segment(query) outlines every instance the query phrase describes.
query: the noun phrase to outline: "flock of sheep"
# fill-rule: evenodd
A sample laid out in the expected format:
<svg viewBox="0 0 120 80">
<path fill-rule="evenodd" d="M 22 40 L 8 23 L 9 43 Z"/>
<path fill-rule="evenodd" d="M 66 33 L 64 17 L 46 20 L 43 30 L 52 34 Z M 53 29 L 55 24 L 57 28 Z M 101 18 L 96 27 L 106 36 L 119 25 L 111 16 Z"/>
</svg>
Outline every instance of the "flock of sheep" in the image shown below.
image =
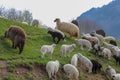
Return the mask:
<svg viewBox="0 0 120 80">
<path fill-rule="evenodd" d="M 56 22 L 56 29 L 48 28 L 48 34 L 50 34 L 53 39 L 53 41 L 54 43 L 50 45 L 42 45 L 41 49 L 40 50 L 41 54 L 41 58 L 45 58 L 45 54 L 47 53 L 50 54 L 50 59 L 52 59 L 52 54 L 56 45 L 57 44 L 61 41 L 59 40 L 65 40 L 66 36 L 66 33 L 73 37 L 78 38 L 74 40 L 76 42 L 70 45 L 66 44 L 62 44 L 61 48 L 60 49 L 60 56 L 64 55 L 64 57 L 70 57 L 70 54 L 78 45 L 82 51 L 83 50 L 86 48 L 88 51 L 94 50 L 95 51 L 95 55 L 98 55 L 103 57 L 109 60 L 111 60 L 112 55 L 113 57 L 116 61 L 116 65 L 120 65 L 120 49 L 117 45 L 116 40 L 115 38 L 111 36 L 105 37 L 101 34 L 98 34 L 96 31 L 86 34 L 83 33 L 81 39 L 78 39 L 80 34 L 80 32 L 79 28 L 75 25 L 71 23 L 63 22 L 61 22 L 59 18 L 57 18 L 53 21 Z M 79 60 L 81 66 L 84 65 L 88 71 L 88 73 L 96 73 L 100 71 L 101 71 L 102 65 L 102 64 L 95 60 L 91 60 L 85 56 L 78 52 L 78 53 L 73 55 L 70 63 L 66 64 L 62 67 L 62 69 L 66 74 L 67 72 L 67 77 L 72 79 L 75 80 L 79 80 L 79 72 L 77 68 L 77 64 Z M 25 31 L 21 28 L 17 26 L 11 26 L 10 28 L 5 31 L 5 37 L 10 39 L 11 40 L 13 44 L 12 47 L 15 48 L 19 47 L 19 52 L 20 54 L 23 50 L 25 43 L 26 39 L 26 35 Z M 54 60 L 56 61 L 49 61 L 46 65 L 46 70 L 50 79 L 51 78 L 54 76 L 56 79 L 56 75 L 60 67 L 60 64 L 58 60 Z M 109 77 L 114 80 L 120 80 L 120 73 L 116 73 L 115 69 L 111 68 L 113 67 L 109 65 L 106 69 L 106 73 L 108 73 Z M 105 40 L 109 40 L 109 43 L 105 42 Z M 57 37 L 57 42 L 56 40 Z"/>
</svg>

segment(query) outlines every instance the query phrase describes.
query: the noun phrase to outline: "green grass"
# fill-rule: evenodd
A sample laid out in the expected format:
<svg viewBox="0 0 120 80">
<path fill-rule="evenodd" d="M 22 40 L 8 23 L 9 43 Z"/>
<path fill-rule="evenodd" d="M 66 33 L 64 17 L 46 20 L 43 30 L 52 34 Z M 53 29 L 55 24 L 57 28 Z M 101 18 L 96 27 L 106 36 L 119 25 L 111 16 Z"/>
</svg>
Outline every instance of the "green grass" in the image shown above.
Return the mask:
<svg viewBox="0 0 120 80">
<path fill-rule="evenodd" d="M 49 44 L 48 45 L 53 43 L 52 40 L 51 36 L 48 34 L 46 29 L 38 28 L 33 27 L 28 25 L 23 24 L 13 21 L 5 19 L 0 18 L 0 60 L 4 60 L 7 61 L 7 66 L 9 71 L 13 72 L 15 67 L 19 66 L 20 65 L 24 66 L 24 65 L 31 69 L 33 69 L 33 64 L 37 64 L 44 65 L 49 61 L 50 61 L 50 58 L 48 54 L 46 54 L 44 59 L 41 59 L 40 56 L 40 49 L 42 45 L 47 44 Z M 77 46 L 74 51 L 70 54 L 71 56 L 66 58 L 64 57 L 60 57 L 60 48 L 62 44 L 70 44 L 74 43 L 74 38 L 67 37 L 66 40 L 66 42 L 62 41 L 56 46 L 54 51 L 53 54 L 53 59 L 51 60 L 59 60 L 60 62 L 60 64 L 65 64 L 70 62 L 72 55 L 76 54 L 77 53 L 82 53 L 82 54 L 90 59 L 94 59 L 100 62 L 103 66 L 103 70 L 105 70 L 107 66 L 107 65 L 111 65 L 117 72 L 120 72 L 120 66 L 116 66 L 115 61 L 112 57 L 112 59 L 108 61 L 107 59 L 101 58 L 92 54 L 92 53 L 85 51 L 87 50 L 81 51 L 79 47 Z M 4 34 L 5 30 L 11 25 L 15 25 L 20 26 L 25 30 L 27 34 L 27 38 L 25 47 L 23 52 L 21 53 L 23 54 L 18 54 L 18 49 L 12 49 L 11 46 L 12 44 L 10 40 L 5 38 L 4 39 Z M 18 76 L 14 74 L 9 74 L 11 75 L 6 76 L 4 80 L 14 80 L 10 78 L 12 77 L 11 76 L 16 78 Z M 32 75 L 27 78 L 30 78 L 32 80 L 34 80 L 32 76 L 34 75 L 28 73 L 24 75 L 25 76 L 30 75 Z M 81 77 L 81 79 L 85 79 L 87 77 L 85 76 L 80 75 Z M 22 77 L 19 78 L 22 80 L 24 80 L 23 75 Z M 118 42 L 119 47 L 120 46 L 120 42 Z"/>
</svg>

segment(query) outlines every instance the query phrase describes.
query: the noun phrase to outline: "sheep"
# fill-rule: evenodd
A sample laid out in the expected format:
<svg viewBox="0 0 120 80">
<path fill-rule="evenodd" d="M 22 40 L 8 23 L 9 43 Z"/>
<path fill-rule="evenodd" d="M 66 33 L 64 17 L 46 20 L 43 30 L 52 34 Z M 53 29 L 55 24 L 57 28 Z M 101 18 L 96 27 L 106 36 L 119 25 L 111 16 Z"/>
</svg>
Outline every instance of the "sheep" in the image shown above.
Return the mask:
<svg viewBox="0 0 120 80">
<path fill-rule="evenodd" d="M 49 35 L 50 33 L 53 39 L 53 43 L 54 41 L 57 45 L 61 39 L 64 40 L 65 38 L 64 32 L 63 34 L 61 31 L 52 29 L 51 31 L 49 28 L 48 33 Z M 58 40 L 56 42 L 55 40 L 56 36 Z"/>
<path fill-rule="evenodd" d="M 110 40 L 109 43 L 115 46 L 117 46 L 117 44 L 115 40 Z"/>
<path fill-rule="evenodd" d="M 90 34 L 92 34 L 99 39 L 99 40 L 103 45 L 104 37 L 103 36 L 96 33 L 97 32 L 93 32 Z"/>
<path fill-rule="evenodd" d="M 80 31 L 78 27 L 74 24 L 73 23 L 61 22 L 62 21 L 58 18 L 57 18 L 53 21 L 57 23 L 56 24 L 57 29 L 58 29 L 63 32 L 67 33 L 72 37 L 79 37 Z"/>
<path fill-rule="evenodd" d="M 106 34 L 104 30 L 102 29 L 98 29 L 100 30 L 96 30 L 96 33 L 103 36 L 104 38 Z"/>
<path fill-rule="evenodd" d="M 114 68 L 112 68 L 109 64 L 108 67 L 107 66 L 106 71 L 109 77 L 112 78 L 113 75 L 117 73 L 116 72 Z"/>
<path fill-rule="evenodd" d="M 103 40 L 112 40 L 116 41 L 116 39 L 112 36 L 107 36 L 103 38 L 105 39 Z"/>
<path fill-rule="evenodd" d="M 56 45 L 57 44 L 53 44 L 51 45 L 43 45 L 40 50 L 41 52 L 41 58 L 44 58 L 44 55 L 47 53 L 51 54 L 50 55 L 50 59 L 52 59 L 52 54 Z"/>
<path fill-rule="evenodd" d="M 87 72 L 91 73 L 92 71 L 93 64 L 92 63 L 88 58 L 79 53 L 78 54 L 78 59 L 80 60 L 81 64 L 84 64 L 86 68 L 87 68 L 90 70 Z"/>
<path fill-rule="evenodd" d="M 113 55 L 120 56 L 120 48 L 118 46 L 114 46 L 111 48 L 111 53 L 112 51 Z"/>
<path fill-rule="evenodd" d="M 92 70 L 93 73 L 97 73 L 97 71 L 100 71 L 102 67 L 102 65 L 98 62 L 95 60 L 89 60 L 91 61 L 93 65 Z"/>
<path fill-rule="evenodd" d="M 25 45 L 26 39 L 26 34 L 24 30 L 24 29 L 19 26 L 11 25 L 5 32 L 5 38 L 9 38 L 12 42 L 12 48 L 15 48 L 15 50 L 18 46 L 19 50 L 19 54 L 21 54 Z"/>
<path fill-rule="evenodd" d="M 34 26 L 39 28 L 40 27 L 41 27 L 40 21 L 36 19 L 34 19 L 31 24 L 31 26 Z"/>
<path fill-rule="evenodd" d="M 107 48 L 102 48 L 104 47 L 101 48 L 102 54 L 105 58 L 106 56 L 109 61 L 112 55 L 111 50 Z"/>
<path fill-rule="evenodd" d="M 69 57 L 71 52 L 73 51 L 76 46 L 75 44 L 68 45 L 64 44 L 61 46 L 60 53 L 60 58 L 64 53 L 64 57 L 68 56 Z"/>
<path fill-rule="evenodd" d="M 92 48 L 92 46 L 90 42 L 91 41 L 89 41 L 85 39 L 75 39 L 76 44 L 80 45 L 81 47 L 81 49 L 82 51 L 84 46 L 89 49 L 88 50 L 89 52 Z"/>
<path fill-rule="evenodd" d="M 120 80 L 120 73 L 116 73 L 118 74 L 113 74 L 112 79 L 115 80 Z"/>
<path fill-rule="evenodd" d="M 114 45 L 112 45 L 106 42 L 103 42 L 103 46 L 105 46 L 107 48 L 111 50 L 113 46 L 114 48 Z"/>
<path fill-rule="evenodd" d="M 90 41 L 90 43 L 92 44 L 92 48 L 95 44 L 99 44 L 99 39 L 96 37 L 94 37 L 90 36 L 92 37 L 88 36 L 83 36 L 82 39 L 86 39 L 86 40 Z"/>
<path fill-rule="evenodd" d="M 46 70 L 48 74 L 49 78 L 52 78 L 53 75 L 56 79 L 56 73 L 58 72 L 60 63 L 58 62 L 60 61 L 56 60 L 54 61 L 49 61 L 46 65 Z"/>
<path fill-rule="evenodd" d="M 101 48 L 99 44 L 95 44 L 93 47 L 93 48 L 95 51 L 95 56 L 98 52 L 98 56 L 101 49 Z"/>
<path fill-rule="evenodd" d="M 79 71 L 78 70 L 74 65 L 70 64 L 65 64 L 63 67 L 64 72 L 67 73 L 68 78 L 70 78 L 74 80 L 78 80 L 79 75 Z"/>
<path fill-rule="evenodd" d="M 71 60 L 71 64 L 75 66 L 77 66 L 78 59 L 78 55 L 76 54 L 74 54 Z"/>
</svg>

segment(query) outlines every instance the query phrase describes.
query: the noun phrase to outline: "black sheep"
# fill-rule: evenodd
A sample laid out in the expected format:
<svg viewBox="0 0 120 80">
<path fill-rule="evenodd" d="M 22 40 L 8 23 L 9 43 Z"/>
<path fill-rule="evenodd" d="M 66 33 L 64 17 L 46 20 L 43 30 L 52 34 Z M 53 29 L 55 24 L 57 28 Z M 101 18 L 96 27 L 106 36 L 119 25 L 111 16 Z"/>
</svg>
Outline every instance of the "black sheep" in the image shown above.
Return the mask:
<svg viewBox="0 0 120 80">
<path fill-rule="evenodd" d="M 113 55 L 113 57 L 116 61 L 116 65 L 119 64 L 120 66 L 120 56 Z"/>
<path fill-rule="evenodd" d="M 91 60 L 92 64 L 93 64 L 92 71 L 93 73 L 97 73 L 97 71 L 100 71 L 102 67 L 102 65 L 98 62 L 94 60 Z"/>
<path fill-rule="evenodd" d="M 115 46 L 117 46 L 117 44 L 115 40 L 110 40 L 109 43 Z"/>
<path fill-rule="evenodd" d="M 53 39 L 53 43 L 54 41 L 57 45 L 61 39 L 64 40 L 65 36 L 62 36 L 64 35 L 59 32 L 55 31 L 53 31 L 49 30 L 48 33 L 49 35 L 50 33 Z M 56 42 L 55 40 L 56 36 L 58 40 Z"/>
</svg>

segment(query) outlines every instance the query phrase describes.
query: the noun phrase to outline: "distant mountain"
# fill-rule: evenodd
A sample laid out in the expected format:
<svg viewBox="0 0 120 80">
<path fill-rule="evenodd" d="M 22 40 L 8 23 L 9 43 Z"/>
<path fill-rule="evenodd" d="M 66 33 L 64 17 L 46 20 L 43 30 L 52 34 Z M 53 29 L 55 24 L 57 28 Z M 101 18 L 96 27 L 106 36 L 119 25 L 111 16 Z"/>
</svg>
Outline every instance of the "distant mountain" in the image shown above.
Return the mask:
<svg viewBox="0 0 120 80">
<path fill-rule="evenodd" d="M 113 36 L 118 39 L 119 38 L 120 40 L 120 0 L 113 0 L 113 1 L 108 4 L 109 5 L 104 5 L 103 7 L 99 8 L 93 8 L 86 12 L 81 15 L 82 16 L 77 17 L 78 24 L 80 25 L 81 20 L 82 21 L 89 20 L 97 23 L 101 28 L 105 30 L 106 34 L 110 36 Z"/>
</svg>

